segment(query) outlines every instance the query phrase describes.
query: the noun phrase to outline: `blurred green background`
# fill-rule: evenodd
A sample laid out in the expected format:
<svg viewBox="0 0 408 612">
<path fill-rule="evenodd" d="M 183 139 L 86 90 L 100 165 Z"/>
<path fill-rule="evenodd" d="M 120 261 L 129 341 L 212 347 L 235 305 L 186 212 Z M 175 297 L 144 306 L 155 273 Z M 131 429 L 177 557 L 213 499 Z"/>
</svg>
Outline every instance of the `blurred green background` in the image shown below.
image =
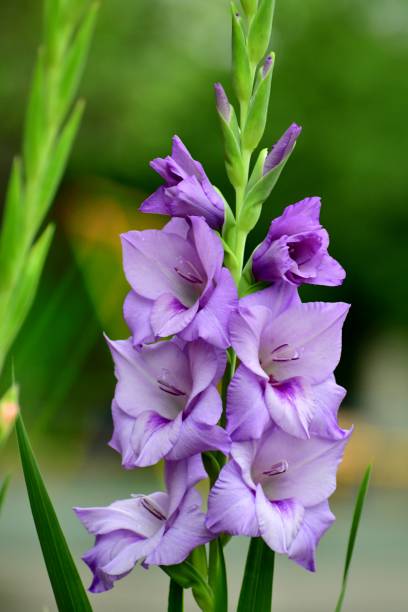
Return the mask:
<svg viewBox="0 0 408 612">
<path fill-rule="evenodd" d="M 356 558 L 346 610 L 401 611 L 408 609 L 406 573 L 408 478 L 408 285 L 406 281 L 408 253 L 408 176 L 406 151 L 408 140 L 408 4 L 406 0 L 278 0 L 272 45 L 277 55 L 272 90 L 270 117 L 263 146 L 271 146 L 293 120 L 304 127 L 297 146 L 249 242 L 252 248 L 263 238 L 271 217 L 279 215 L 284 206 L 309 195 L 323 196 L 322 221 L 331 234 L 331 252 L 349 272 L 345 284 L 339 289 L 308 288 L 302 292 L 305 299 L 345 300 L 353 304 L 345 329 L 343 357 L 337 372 L 339 382 L 349 389 L 343 418 L 357 425 L 340 477 L 341 487 L 333 503 L 340 520 L 322 545 L 320 573 L 311 578 L 283 560 L 279 565 L 276 587 L 276 611 L 324 612 L 334 609 L 355 485 L 368 462 L 374 459 L 374 482 Z M 139 204 L 160 182 L 148 165 L 150 159 L 169 153 L 172 134 L 178 134 L 228 199 L 232 196 L 223 168 L 222 147 L 213 100 L 212 83 L 220 80 L 231 95 L 229 15 L 228 0 L 102 0 L 98 24 L 82 86 L 87 108 L 66 176 L 50 216 L 57 222 L 57 231 L 36 302 L 11 354 L 21 389 L 22 408 L 46 479 L 77 556 L 91 543 L 71 514 L 71 505 L 107 504 L 115 497 L 158 485 L 159 473 L 121 473 L 119 457 L 106 447 L 111 427 L 109 407 L 114 387 L 111 360 L 102 337 L 102 329 L 115 338 L 127 336 L 120 309 L 127 289 L 121 268 L 119 232 L 160 222 L 137 212 Z M 41 3 L 30 0 L 1 0 L 0 11 L 0 182 L 3 195 L 12 158 L 18 152 L 25 102 L 41 26 Z M 0 463 L 14 474 L 9 499 L 0 522 L 0 610 L 54 610 L 26 501 L 12 438 Z M 95 610 L 161 610 L 166 584 L 164 575 L 138 569 L 111 594 L 92 599 Z M 244 544 L 236 543 L 231 556 L 231 583 L 234 601 L 244 561 Z M 16 584 L 35 576 L 34 595 L 25 595 Z M 138 608 L 138 591 L 144 592 Z M 10 382 L 6 372 L 2 386 Z"/>
</svg>

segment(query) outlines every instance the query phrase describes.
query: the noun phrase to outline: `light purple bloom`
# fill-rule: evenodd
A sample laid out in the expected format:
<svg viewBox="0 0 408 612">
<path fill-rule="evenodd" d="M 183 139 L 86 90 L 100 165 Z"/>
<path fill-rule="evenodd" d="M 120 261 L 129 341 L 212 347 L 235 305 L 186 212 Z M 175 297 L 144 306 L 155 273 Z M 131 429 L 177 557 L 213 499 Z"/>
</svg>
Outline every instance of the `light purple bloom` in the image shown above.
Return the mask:
<svg viewBox="0 0 408 612">
<path fill-rule="evenodd" d="M 295 437 L 306 438 L 312 433 L 329 438 L 344 438 L 345 432 L 338 427 L 336 418 L 338 407 L 346 392 L 334 382 L 333 372 L 340 358 L 342 326 L 350 305 L 342 303 L 300 303 L 296 288 L 286 283 L 279 283 L 274 286 L 241 299 L 238 311 L 231 316 L 230 329 L 232 344 L 241 362 L 229 386 L 227 402 L 227 429 L 233 440 L 246 440 L 259 437 L 271 421 Z"/>
<path fill-rule="evenodd" d="M 217 425 L 222 412 L 222 404 L 216 385 L 222 376 L 225 366 L 225 353 L 201 340 L 184 345 L 177 340 L 162 342 L 143 348 L 139 351 L 135 350 L 130 341 L 108 341 L 115 364 L 115 371 L 118 382 L 112 407 L 114 431 L 110 445 L 122 455 L 122 463 L 125 468 L 141 467 L 155 464 L 161 459 L 176 460 L 185 458 L 207 450 L 219 450 L 225 453 L 229 451 L 230 441 L 227 432 Z"/>
<path fill-rule="evenodd" d="M 347 438 L 334 441 L 325 440 L 314 436 L 307 440 L 299 440 L 272 426 L 266 430 L 260 439 L 248 442 L 234 443 L 231 450 L 232 459 L 222 470 L 218 479 L 210 493 L 206 526 L 215 533 L 226 532 L 232 534 L 263 538 L 270 548 L 279 553 L 285 554 L 308 570 L 315 571 L 315 552 L 318 541 L 334 520 L 326 500 L 336 489 L 336 471 L 343 454 Z"/>
<path fill-rule="evenodd" d="M 228 327 L 229 317 L 237 302 L 237 290 L 230 272 L 222 266 L 224 254 L 220 239 L 200 216 L 187 219 L 173 219 L 161 230 L 130 231 L 122 235 L 124 268 L 127 279 L 133 290 L 126 299 L 124 309 L 125 318 L 132 332 L 134 344 L 139 345 L 159 337 L 166 337 L 177 334 L 187 342 L 200 338 L 221 348 L 229 347 Z"/>
<path fill-rule="evenodd" d="M 106 507 L 74 508 L 75 512 L 88 531 L 96 536 L 95 546 L 84 555 L 83 559 L 90 568 L 94 575 L 89 591 L 102 592 L 111 589 L 115 581 L 127 575 L 140 560 L 145 568 L 151 565 L 171 565 L 183 562 L 194 548 L 214 538 L 205 527 L 204 522 L 205 515 L 201 511 L 201 498 L 198 492 L 193 488 L 196 483 L 206 477 L 200 457 L 196 456 L 184 461 L 167 463 L 165 475 L 167 492 L 159 492 L 148 495 L 134 496 L 128 499 L 117 501 Z"/>
<path fill-rule="evenodd" d="M 201 164 L 193 159 L 187 149 L 178 136 L 174 136 L 171 155 L 164 158 L 156 158 L 151 162 L 151 166 L 165 181 L 165 185 L 160 187 L 148 198 L 141 204 L 140 211 L 147 213 L 157 213 L 176 217 L 203 216 L 211 227 L 217 229 L 221 228 L 224 222 L 224 203 L 222 198 L 211 184 Z"/>
<path fill-rule="evenodd" d="M 303 283 L 334 286 L 341 284 L 345 277 L 345 272 L 338 262 L 328 254 L 329 237 L 327 232 L 321 225 L 319 220 L 321 203 L 320 198 L 312 197 L 303 200 L 286 208 L 281 216 L 272 221 L 267 236 L 254 252 L 252 269 L 256 281 L 274 282 L 282 279 L 294 285 L 299 285 Z"/>
<path fill-rule="evenodd" d="M 272 170 L 288 157 L 291 152 L 302 129 L 301 127 L 294 123 L 293 123 L 273 146 L 266 158 L 264 163 L 263 170 L 264 175 Z"/>
</svg>

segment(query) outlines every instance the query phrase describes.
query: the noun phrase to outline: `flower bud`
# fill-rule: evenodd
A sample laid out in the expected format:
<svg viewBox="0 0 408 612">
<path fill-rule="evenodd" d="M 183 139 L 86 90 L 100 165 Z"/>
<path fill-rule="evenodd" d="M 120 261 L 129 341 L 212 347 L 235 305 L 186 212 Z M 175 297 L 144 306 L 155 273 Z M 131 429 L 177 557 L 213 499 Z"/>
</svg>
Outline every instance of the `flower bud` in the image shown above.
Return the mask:
<svg viewBox="0 0 408 612">
<path fill-rule="evenodd" d="M 215 90 L 217 111 L 219 115 L 224 142 L 225 158 L 226 169 L 230 182 L 235 188 L 243 185 L 245 173 L 243 167 L 239 141 L 239 131 L 234 109 L 229 102 L 226 94 L 221 84 L 217 82 L 214 86 Z"/>
<path fill-rule="evenodd" d="M 274 54 L 270 54 L 266 59 L 264 65 L 260 69 L 258 73 L 258 83 L 250 105 L 247 121 L 244 128 L 242 138 L 243 148 L 250 151 L 254 150 L 258 145 L 264 133 L 267 117 L 272 76 L 274 61 Z"/>
<path fill-rule="evenodd" d="M 13 426 L 19 411 L 18 398 L 18 386 L 13 384 L 0 401 L 0 443 L 6 440 Z"/>
<path fill-rule="evenodd" d="M 248 36 L 248 48 L 250 61 L 255 65 L 259 63 L 267 52 L 271 36 L 275 0 L 261 0 L 255 16 L 251 24 Z"/>
<path fill-rule="evenodd" d="M 251 208 L 260 206 L 269 196 L 276 183 L 285 164 L 293 150 L 297 138 L 301 131 L 301 127 L 294 123 L 288 129 L 274 145 L 264 161 L 261 172 L 259 172 L 258 162 L 260 162 L 261 154 L 254 168 L 253 175 L 256 169 L 258 173 L 257 177 L 251 176 L 250 185 L 245 202 L 245 208 Z"/>
<path fill-rule="evenodd" d="M 240 15 L 237 11 L 235 5 L 231 3 L 232 15 L 232 66 L 234 90 L 239 101 L 244 103 L 248 101 L 250 97 L 252 84 L 251 73 L 246 43 L 245 36 Z"/>
<path fill-rule="evenodd" d="M 231 112 L 230 104 L 224 89 L 220 83 L 216 83 L 214 86 L 216 98 L 216 104 L 217 110 L 221 117 L 228 123 L 230 118 Z"/>
</svg>

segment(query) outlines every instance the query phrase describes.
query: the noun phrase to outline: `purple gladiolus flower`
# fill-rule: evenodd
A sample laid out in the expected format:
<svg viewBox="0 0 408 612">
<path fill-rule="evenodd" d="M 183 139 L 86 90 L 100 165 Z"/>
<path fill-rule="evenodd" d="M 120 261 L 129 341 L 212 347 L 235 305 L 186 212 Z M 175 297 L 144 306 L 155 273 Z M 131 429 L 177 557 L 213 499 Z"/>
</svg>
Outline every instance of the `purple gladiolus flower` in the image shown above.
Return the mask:
<svg viewBox="0 0 408 612">
<path fill-rule="evenodd" d="M 264 163 L 263 170 L 264 175 L 272 170 L 288 157 L 291 152 L 302 129 L 301 127 L 294 123 L 293 123 L 273 146 L 266 158 Z"/>
<path fill-rule="evenodd" d="M 232 344 L 241 362 L 229 386 L 227 402 L 227 429 L 233 440 L 246 440 L 260 437 L 264 429 L 269 426 L 270 420 L 291 435 L 301 438 L 307 438 L 313 433 L 330 438 L 344 438 L 345 432 L 338 427 L 336 417 L 338 408 L 345 394 L 344 390 L 335 383 L 333 372 L 340 358 L 342 326 L 350 305 L 342 303 L 301 303 L 295 287 L 283 282 L 242 299 L 238 311 L 231 316 L 230 330 Z"/>
<path fill-rule="evenodd" d="M 148 495 L 138 495 L 128 499 L 117 501 L 106 507 L 82 508 L 74 508 L 75 512 L 90 533 L 96 536 L 95 546 L 84 555 L 83 559 L 95 576 L 90 587 L 90 592 L 102 592 L 112 588 L 115 581 L 127 575 L 140 560 L 145 567 L 152 565 L 171 565 L 183 562 L 194 548 L 214 538 L 204 525 L 205 516 L 201 511 L 201 498 L 198 492 L 193 488 L 196 483 L 206 477 L 200 457 L 196 456 L 185 461 L 167 463 L 165 472 L 167 492 L 159 492 Z"/>
<path fill-rule="evenodd" d="M 201 164 L 193 159 L 179 137 L 173 136 L 172 155 L 165 158 L 156 158 L 151 162 L 151 166 L 165 181 L 165 185 L 160 187 L 148 198 L 141 204 L 140 211 L 147 213 L 157 213 L 176 217 L 203 216 L 211 227 L 217 229 L 221 228 L 224 222 L 224 203 L 222 198 L 211 184 Z"/>
<path fill-rule="evenodd" d="M 322 228 L 319 219 L 321 203 L 320 198 L 312 197 L 303 200 L 286 208 L 281 216 L 272 221 L 266 238 L 254 252 L 252 270 L 256 280 L 272 282 L 282 279 L 295 285 L 299 285 L 303 283 L 334 286 L 341 284 L 345 277 L 345 272 L 338 262 L 328 254 L 329 237 L 327 231 Z"/>
<path fill-rule="evenodd" d="M 334 518 L 326 501 L 336 488 L 336 471 L 343 454 L 348 435 L 343 440 L 330 441 L 315 437 L 305 440 L 299 440 L 272 426 L 256 441 L 233 443 L 231 453 L 232 459 L 222 470 L 218 479 L 210 493 L 206 526 L 215 533 L 225 532 L 235 535 L 245 535 L 251 537 L 262 537 L 271 549 L 286 555 L 310 571 L 315 571 L 315 551 L 320 538 L 333 522 Z"/>
<path fill-rule="evenodd" d="M 176 334 L 188 342 L 200 338 L 221 348 L 229 347 L 228 326 L 229 318 L 237 303 L 237 290 L 230 272 L 222 266 L 224 254 L 220 239 L 200 216 L 186 219 L 173 219 L 161 230 L 131 231 L 122 235 L 124 270 L 132 289 L 125 302 L 124 310 L 125 318 L 132 332 L 134 345 L 152 341 L 158 337 L 166 337 Z"/>
<path fill-rule="evenodd" d="M 115 365 L 115 371 L 118 382 L 112 407 L 114 431 L 110 445 L 122 455 L 122 463 L 125 468 L 141 467 L 155 464 L 161 459 L 178 460 L 209 450 L 219 450 L 228 454 L 230 444 L 229 435 L 217 424 L 222 412 L 222 404 L 216 385 L 225 370 L 225 352 L 200 340 L 183 345 L 177 340 L 158 343 L 138 351 L 134 349 L 130 340 L 109 342 Z"/>
</svg>

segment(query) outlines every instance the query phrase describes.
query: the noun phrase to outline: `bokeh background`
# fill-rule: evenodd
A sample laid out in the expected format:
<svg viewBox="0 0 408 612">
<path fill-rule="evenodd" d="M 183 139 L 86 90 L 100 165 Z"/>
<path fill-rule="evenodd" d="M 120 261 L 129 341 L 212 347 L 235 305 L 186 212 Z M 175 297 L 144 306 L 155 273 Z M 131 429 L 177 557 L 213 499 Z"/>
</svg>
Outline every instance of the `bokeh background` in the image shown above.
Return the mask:
<svg viewBox="0 0 408 612">
<path fill-rule="evenodd" d="M 343 423 L 355 423 L 356 429 L 341 471 L 333 506 L 339 520 L 322 544 L 318 556 L 319 572 L 313 577 L 284 559 L 278 559 L 274 599 L 276 612 L 327 612 L 335 608 L 356 486 L 367 463 L 374 460 L 374 475 L 354 560 L 345 611 L 407 611 L 408 400 L 408 178 L 407 161 L 408 127 L 408 3 L 404 0 L 278 0 L 272 46 L 277 56 L 272 88 L 271 108 L 264 146 L 270 146 L 293 120 L 304 126 L 300 140 L 250 240 L 250 248 L 263 238 L 271 217 L 279 214 L 284 206 L 311 194 L 323 197 L 322 220 L 331 233 L 331 252 L 349 272 L 345 284 L 337 289 L 310 288 L 302 292 L 305 299 L 345 300 L 353 304 L 345 329 L 343 357 L 336 376 L 349 391 L 342 412 Z M 21 389 L 22 409 L 48 486 L 76 559 L 92 542 L 72 515 L 72 505 L 102 505 L 135 492 L 160 487 L 160 470 L 123 473 L 118 455 L 107 447 L 111 428 L 109 407 L 114 387 L 112 365 L 101 331 L 115 338 L 127 336 L 120 309 L 127 289 L 121 268 L 119 232 L 160 225 L 162 220 L 137 213 L 140 202 L 160 184 L 147 162 L 170 151 L 172 134 L 178 134 L 228 199 L 232 196 L 223 168 L 222 150 L 211 84 L 220 80 L 231 94 L 229 14 L 228 0 L 103 0 L 82 90 L 88 106 L 60 193 L 50 214 L 58 227 L 35 305 L 11 353 Z M 0 473 L 13 472 L 12 486 L 0 520 L 0 608 L 3 612 L 56 610 L 28 506 L 13 438 L 0 458 Z M 1 0 L 0 7 L 0 184 L 3 195 L 12 158 L 19 149 L 25 100 L 41 28 L 40 2 L 29 0 Z M 91 598 L 95 610 L 163 611 L 168 581 L 160 571 L 137 569 L 110 593 Z M 229 546 L 231 611 L 236 601 L 248 542 L 239 539 Z M 85 581 L 90 580 L 86 568 L 80 566 Z"/>
</svg>

